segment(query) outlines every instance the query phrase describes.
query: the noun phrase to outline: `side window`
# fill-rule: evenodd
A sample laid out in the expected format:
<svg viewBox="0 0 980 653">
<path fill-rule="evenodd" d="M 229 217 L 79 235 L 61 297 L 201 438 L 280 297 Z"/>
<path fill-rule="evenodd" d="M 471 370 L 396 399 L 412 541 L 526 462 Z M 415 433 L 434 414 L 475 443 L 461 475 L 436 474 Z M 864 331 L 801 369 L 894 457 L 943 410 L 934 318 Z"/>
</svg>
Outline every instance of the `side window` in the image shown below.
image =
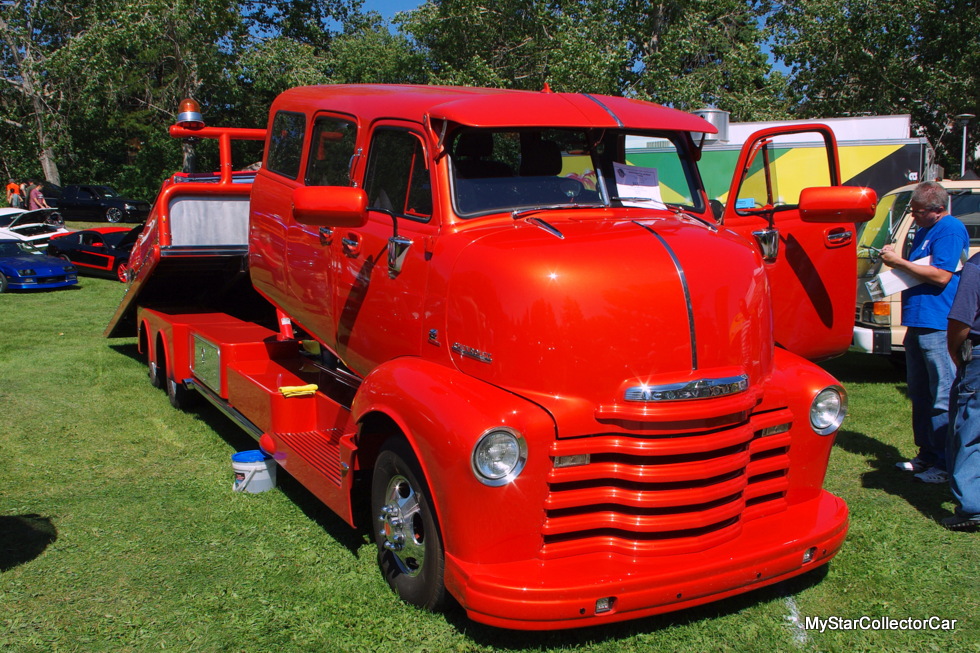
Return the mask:
<svg viewBox="0 0 980 653">
<path fill-rule="evenodd" d="M 425 163 L 425 153 L 420 139 L 414 134 L 404 129 L 390 128 L 380 128 L 375 133 L 371 141 L 364 186 L 368 199 L 369 207 L 384 209 L 399 215 L 425 221 L 432 215 L 431 183 Z"/>
<path fill-rule="evenodd" d="M 85 200 L 94 199 L 93 193 L 87 188 L 83 188 L 78 190 L 78 198 Z"/>
<path fill-rule="evenodd" d="M 760 139 L 756 142 L 735 201 L 736 213 L 751 213 L 753 209 L 768 207 L 797 206 L 803 188 L 833 185 L 828 149 L 822 144 L 801 146 L 790 139 L 799 139 L 796 133 Z"/>
<path fill-rule="evenodd" d="M 269 134 L 267 166 L 269 170 L 295 180 L 299 176 L 303 142 L 305 131 L 305 115 L 289 112 L 278 112 L 275 117 Z"/>
<path fill-rule="evenodd" d="M 351 186 L 350 171 L 351 160 L 355 151 L 356 125 L 351 121 L 333 117 L 321 117 L 316 120 L 312 131 L 310 151 L 305 183 L 310 186 Z"/>
</svg>

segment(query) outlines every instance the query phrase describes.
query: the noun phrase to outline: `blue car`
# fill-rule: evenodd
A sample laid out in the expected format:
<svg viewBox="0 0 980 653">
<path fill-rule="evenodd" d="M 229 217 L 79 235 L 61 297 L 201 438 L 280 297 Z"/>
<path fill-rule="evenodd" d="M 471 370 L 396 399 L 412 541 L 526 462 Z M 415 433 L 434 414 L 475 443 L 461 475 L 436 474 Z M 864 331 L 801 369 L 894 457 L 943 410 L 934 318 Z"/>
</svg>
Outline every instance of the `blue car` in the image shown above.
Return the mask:
<svg viewBox="0 0 980 653">
<path fill-rule="evenodd" d="M 61 259 L 48 256 L 26 242 L 12 239 L 0 239 L 0 294 L 9 289 L 51 289 L 65 287 L 77 284 L 77 270 L 71 263 Z"/>
</svg>

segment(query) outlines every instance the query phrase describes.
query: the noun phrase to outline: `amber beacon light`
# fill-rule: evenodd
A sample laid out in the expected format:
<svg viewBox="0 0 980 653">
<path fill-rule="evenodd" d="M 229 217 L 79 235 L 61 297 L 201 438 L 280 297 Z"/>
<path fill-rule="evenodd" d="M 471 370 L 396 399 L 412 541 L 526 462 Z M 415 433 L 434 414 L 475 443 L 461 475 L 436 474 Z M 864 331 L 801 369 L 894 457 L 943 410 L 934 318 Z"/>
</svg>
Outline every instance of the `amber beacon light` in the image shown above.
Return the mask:
<svg viewBox="0 0 980 653">
<path fill-rule="evenodd" d="M 181 127 L 193 130 L 202 129 L 205 125 L 198 102 L 189 98 L 183 100 L 180 104 L 176 124 Z"/>
</svg>

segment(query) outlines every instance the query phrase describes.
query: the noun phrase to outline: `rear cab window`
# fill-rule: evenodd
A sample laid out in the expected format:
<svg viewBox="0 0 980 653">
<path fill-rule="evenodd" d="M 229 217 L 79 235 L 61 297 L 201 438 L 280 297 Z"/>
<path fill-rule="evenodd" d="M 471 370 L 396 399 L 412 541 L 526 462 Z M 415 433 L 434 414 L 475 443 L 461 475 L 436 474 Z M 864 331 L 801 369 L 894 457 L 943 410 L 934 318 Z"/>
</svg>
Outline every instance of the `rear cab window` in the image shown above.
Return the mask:
<svg viewBox="0 0 980 653">
<path fill-rule="evenodd" d="M 268 153 L 266 166 L 271 171 L 294 180 L 299 177 L 306 125 L 305 114 L 285 111 L 280 111 L 275 115 L 269 135 L 267 149 Z"/>
<path fill-rule="evenodd" d="M 339 116 L 320 116 L 315 119 L 311 133 L 310 148 L 305 179 L 306 186 L 349 186 L 353 184 L 352 167 L 354 161 L 357 133 L 357 126 L 352 118 Z"/>
</svg>

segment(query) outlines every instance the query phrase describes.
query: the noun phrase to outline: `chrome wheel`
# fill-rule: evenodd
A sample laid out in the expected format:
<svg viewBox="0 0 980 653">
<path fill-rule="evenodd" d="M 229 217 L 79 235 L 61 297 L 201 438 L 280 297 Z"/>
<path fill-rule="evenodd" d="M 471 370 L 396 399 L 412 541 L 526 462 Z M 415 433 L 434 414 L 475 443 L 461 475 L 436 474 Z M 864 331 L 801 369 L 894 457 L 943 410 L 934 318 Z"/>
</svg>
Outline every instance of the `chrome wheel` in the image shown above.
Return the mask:
<svg viewBox="0 0 980 653">
<path fill-rule="evenodd" d="M 118 223 L 122 221 L 123 216 L 122 212 L 119 208 L 115 207 L 109 207 L 106 212 L 106 220 L 111 223 Z"/>
<path fill-rule="evenodd" d="M 399 475 L 391 478 L 385 494 L 387 502 L 381 507 L 378 519 L 380 526 L 379 535 L 383 540 L 382 546 L 393 554 L 401 573 L 414 577 L 419 574 L 424 564 L 425 554 L 425 529 L 418 496 L 408 479 Z"/>
<path fill-rule="evenodd" d="M 377 545 L 379 565 L 390 587 L 406 602 L 425 609 L 440 610 L 446 606 L 449 598 L 444 585 L 444 551 L 429 489 L 413 451 L 406 441 L 400 438 L 393 438 L 386 443 L 378 457 L 373 472 L 371 506 L 375 521 L 375 540 Z"/>
</svg>

